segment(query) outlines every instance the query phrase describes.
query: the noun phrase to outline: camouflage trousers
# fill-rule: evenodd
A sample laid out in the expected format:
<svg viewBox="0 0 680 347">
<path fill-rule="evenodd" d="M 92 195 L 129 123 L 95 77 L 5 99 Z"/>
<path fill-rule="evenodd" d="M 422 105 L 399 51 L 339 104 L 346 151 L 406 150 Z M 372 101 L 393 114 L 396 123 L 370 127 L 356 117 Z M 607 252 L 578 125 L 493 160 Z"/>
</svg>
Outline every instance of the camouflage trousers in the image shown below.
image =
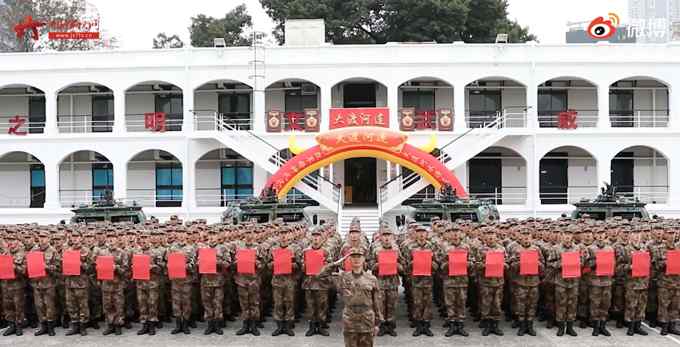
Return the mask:
<svg viewBox="0 0 680 347">
<path fill-rule="evenodd" d="M 612 301 L 610 309 L 611 313 L 623 313 L 625 308 L 625 300 L 626 290 L 623 284 L 614 284 L 612 287 Z"/>
<path fill-rule="evenodd" d="M 76 322 L 85 323 L 89 322 L 90 317 L 88 296 L 89 296 L 89 288 L 72 288 L 66 287 L 65 293 L 66 295 L 66 306 L 70 318 L 72 322 Z"/>
<path fill-rule="evenodd" d="M 103 299 L 101 287 L 91 281 L 89 288 L 89 297 L 90 315 L 93 320 L 97 320 L 105 316 L 104 315 L 102 297 Z"/>
<path fill-rule="evenodd" d="M 137 299 L 139 310 L 139 319 L 141 323 L 150 322 L 159 322 L 159 287 L 151 288 L 141 288 L 137 285 Z"/>
<path fill-rule="evenodd" d="M 381 289 L 380 291 L 383 302 L 381 306 L 383 313 L 384 320 L 390 322 L 395 322 L 395 315 L 396 307 L 398 300 L 398 287 L 393 289 Z"/>
<path fill-rule="evenodd" d="M 648 289 L 638 289 L 626 288 L 625 295 L 625 308 L 624 319 L 627 321 L 639 321 L 644 320 L 645 316 L 646 307 L 647 301 L 647 293 Z"/>
<path fill-rule="evenodd" d="M 34 288 L 34 294 L 35 306 L 39 320 L 42 322 L 49 321 L 56 321 L 57 317 L 56 296 L 56 288 L 52 288 L 42 289 Z"/>
<path fill-rule="evenodd" d="M 518 320 L 534 320 L 535 318 L 538 303 L 539 291 L 538 286 L 525 286 L 513 284 L 513 300 L 512 305 L 514 313 L 517 317 Z"/>
<path fill-rule="evenodd" d="M 579 297 L 579 286 L 577 285 L 574 287 L 569 287 L 555 286 L 555 320 L 559 322 L 572 321 L 576 321 L 577 312 L 577 308 Z"/>
<path fill-rule="evenodd" d="M 15 289 L 7 289 L 3 288 L 2 306 L 4 317 L 7 321 L 14 322 L 22 322 L 25 318 L 25 296 L 23 288 Z"/>
<path fill-rule="evenodd" d="M 327 316 L 328 308 L 328 290 L 323 289 L 321 290 L 305 290 L 305 300 L 306 304 L 305 309 L 305 318 L 311 321 L 325 321 Z"/>
<path fill-rule="evenodd" d="M 444 287 L 444 299 L 446 310 L 447 315 L 446 319 L 453 321 L 465 321 L 465 312 L 467 297 L 467 293 L 468 287 L 467 286 L 463 287 Z"/>
<path fill-rule="evenodd" d="M 365 333 L 343 332 L 344 337 L 345 347 L 373 347 L 373 333 Z"/>
<path fill-rule="evenodd" d="M 577 310 L 577 316 L 582 319 L 589 320 L 590 314 L 590 286 L 587 281 L 581 280 L 579 283 L 578 301 Z"/>
<path fill-rule="evenodd" d="M 192 288 L 192 284 L 188 282 L 175 281 L 171 283 L 171 292 L 172 308 L 173 314 L 175 318 L 180 319 L 189 320 L 191 316 L 192 310 L 191 300 Z"/>
<path fill-rule="evenodd" d="M 224 290 L 222 286 L 213 287 L 205 286 L 201 286 L 201 290 L 200 295 L 201 299 L 204 309 L 204 319 L 209 321 L 212 320 L 223 320 L 223 310 Z"/>
<path fill-rule="evenodd" d="M 294 313 L 295 291 L 295 286 L 282 286 L 280 287 L 272 287 L 273 305 L 272 316 L 274 320 L 281 321 L 291 321 L 295 319 Z"/>
<path fill-rule="evenodd" d="M 607 320 L 609 311 L 611 305 L 612 297 L 612 293 L 611 286 L 590 286 L 590 316 L 591 320 L 599 321 L 603 320 Z"/>
<path fill-rule="evenodd" d="M 480 315 L 482 319 L 486 319 L 498 321 L 500 320 L 502 315 L 501 306 L 502 299 L 504 287 L 503 286 L 493 287 L 481 285 L 479 287 L 480 291 L 479 295 Z"/>
<path fill-rule="evenodd" d="M 428 321 L 432 320 L 432 297 L 433 293 L 431 287 L 412 287 L 412 316 L 413 320 L 418 321 Z"/>
<path fill-rule="evenodd" d="M 101 291 L 102 295 L 102 305 L 104 313 L 104 317 L 107 324 L 116 325 L 123 325 L 124 321 L 125 313 L 124 314 L 125 302 L 124 287 L 121 286 L 118 290 Z"/>
<path fill-rule="evenodd" d="M 245 287 L 239 285 L 237 289 L 238 293 L 239 302 L 241 309 L 241 320 L 260 320 L 260 305 L 259 290 L 259 286 L 251 286 Z"/>
<path fill-rule="evenodd" d="M 657 311 L 658 315 L 657 320 L 662 323 L 668 323 L 672 321 L 680 318 L 678 311 L 680 308 L 680 290 L 674 288 L 662 287 L 658 287 L 657 300 L 657 304 L 658 308 Z"/>
</svg>

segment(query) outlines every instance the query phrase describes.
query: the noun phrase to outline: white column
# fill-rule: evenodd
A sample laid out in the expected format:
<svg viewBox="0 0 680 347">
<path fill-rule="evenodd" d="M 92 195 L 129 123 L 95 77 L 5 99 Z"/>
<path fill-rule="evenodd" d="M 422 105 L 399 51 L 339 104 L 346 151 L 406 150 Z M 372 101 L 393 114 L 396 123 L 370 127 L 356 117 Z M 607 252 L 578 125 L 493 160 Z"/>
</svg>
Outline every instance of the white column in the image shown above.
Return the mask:
<svg viewBox="0 0 680 347">
<path fill-rule="evenodd" d="M 527 122 L 526 127 L 535 129 L 539 128 L 538 113 L 537 104 L 538 106 L 538 90 L 537 85 L 532 80 L 531 84 L 526 88 L 526 93 L 527 101 L 526 99 L 527 113 Z"/>
<path fill-rule="evenodd" d="M 390 129 L 397 131 L 399 130 L 399 110 L 398 95 L 399 89 L 397 84 L 392 83 L 387 86 L 387 105 L 389 109 L 389 119 Z"/>
<path fill-rule="evenodd" d="M 253 130 L 256 132 L 260 132 L 262 133 L 266 131 L 265 122 L 265 117 L 266 113 L 265 106 L 265 95 L 264 90 L 253 90 L 253 109 L 252 116 Z"/>
<path fill-rule="evenodd" d="M 46 109 L 46 113 L 45 134 L 53 136 L 58 134 L 57 119 L 57 96 L 56 92 L 52 91 L 45 91 Z"/>
<path fill-rule="evenodd" d="M 188 84 L 183 90 L 183 118 L 182 133 L 190 133 L 194 131 L 194 119 L 193 115 L 194 103 L 194 93 L 191 89 Z"/>
<path fill-rule="evenodd" d="M 598 101 L 598 111 L 597 128 L 610 128 L 611 126 L 609 116 L 609 85 L 605 83 L 600 83 L 598 87 L 598 93 L 597 97 Z M 601 182 L 598 183 L 601 184 Z"/>
<path fill-rule="evenodd" d="M 332 86 L 324 85 L 319 85 L 320 97 L 319 96 L 320 101 L 319 105 L 320 119 L 321 122 L 320 127 L 320 131 L 324 132 L 329 130 L 330 120 L 330 110 L 332 103 Z"/>
<path fill-rule="evenodd" d="M 464 84 L 454 86 L 454 131 L 463 131 L 468 128 L 465 119 L 465 96 L 466 90 Z"/>
<path fill-rule="evenodd" d="M 669 122 L 668 127 L 676 129 L 680 129 L 680 119 L 677 118 L 680 117 L 680 102 L 678 102 L 677 98 L 680 97 L 679 93 L 675 92 L 680 86 L 680 82 L 675 81 L 671 81 L 668 87 L 668 100 L 669 118 Z"/>
<path fill-rule="evenodd" d="M 126 126 L 125 122 L 126 120 L 125 116 L 126 112 L 126 104 L 125 100 L 126 94 L 124 90 L 115 90 L 114 93 L 114 121 L 113 132 L 117 134 L 121 134 L 126 132 Z M 125 194 L 125 192 L 122 193 Z"/>
<path fill-rule="evenodd" d="M 53 209 L 60 208 L 59 191 L 59 165 L 53 162 L 44 162 L 45 176 L 45 203 L 44 207 L 49 209 Z"/>
<path fill-rule="evenodd" d="M 116 200 L 125 199 L 127 200 L 124 202 L 131 204 L 132 202 L 128 200 L 127 193 L 127 175 L 128 171 L 127 162 L 123 159 L 113 161 L 113 172 L 114 184 L 113 188 L 114 192 L 114 197 Z"/>
<path fill-rule="evenodd" d="M 680 158 L 678 155 L 678 151 L 674 151 L 670 153 L 667 159 L 668 171 L 669 169 L 668 182 L 669 187 L 668 196 L 668 204 L 672 206 L 678 206 L 680 203 Z"/>
<path fill-rule="evenodd" d="M 527 188 L 526 205 L 534 212 L 541 207 L 540 192 L 540 158 L 534 158 L 534 160 L 527 160 Z M 535 149 L 533 155 L 535 155 Z"/>
<path fill-rule="evenodd" d="M 597 180 L 596 184 L 598 187 L 599 192 L 599 188 L 603 186 L 603 182 L 611 183 L 611 158 L 600 155 L 601 156 L 596 156 L 597 166 Z"/>
</svg>

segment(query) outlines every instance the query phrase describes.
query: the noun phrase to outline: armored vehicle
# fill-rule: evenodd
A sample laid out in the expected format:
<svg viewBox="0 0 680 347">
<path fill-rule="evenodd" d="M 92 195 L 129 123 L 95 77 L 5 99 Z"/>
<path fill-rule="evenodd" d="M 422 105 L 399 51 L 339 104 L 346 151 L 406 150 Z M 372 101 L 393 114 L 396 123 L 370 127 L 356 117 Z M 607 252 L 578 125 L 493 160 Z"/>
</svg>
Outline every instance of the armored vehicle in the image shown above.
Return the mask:
<svg viewBox="0 0 680 347">
<path fill-rule="evenodd" d="M 618 195 L 613 187 L 605 182 L 605 187 L 601 187 L 601 192 L 596 199 L 591 200 L 585 199 L 573 204 L 577 208 L 571 213 L 572 218 L 580 218 L 587 217 L 598 220 L 604 220 L 608 218 L 619 217 L 629 220 L 636 218 L 646 219 L 651 217 L 645 207 L 647 205 L 637 200 Z"/>
</svg>

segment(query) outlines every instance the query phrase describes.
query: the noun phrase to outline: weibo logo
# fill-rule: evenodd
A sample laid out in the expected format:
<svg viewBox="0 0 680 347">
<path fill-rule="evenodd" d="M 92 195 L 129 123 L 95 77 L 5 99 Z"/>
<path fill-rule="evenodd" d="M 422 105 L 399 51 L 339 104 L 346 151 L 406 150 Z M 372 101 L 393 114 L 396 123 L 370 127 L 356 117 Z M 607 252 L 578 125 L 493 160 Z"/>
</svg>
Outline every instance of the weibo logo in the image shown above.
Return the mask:
<svg viewBox="0 0 680 347">
<path fill-rule="evenodd" d="M 587 34 L 592 38 L 598 40 L 604 40 L 609 38 L 613 36 L 616 32 L 616 28 L 620 22 L 619 16 L 615 13 L 609 13 L 607 21 L 602 16 L 598 17 L 591 21 L 587 29 Z"/>
</svg>

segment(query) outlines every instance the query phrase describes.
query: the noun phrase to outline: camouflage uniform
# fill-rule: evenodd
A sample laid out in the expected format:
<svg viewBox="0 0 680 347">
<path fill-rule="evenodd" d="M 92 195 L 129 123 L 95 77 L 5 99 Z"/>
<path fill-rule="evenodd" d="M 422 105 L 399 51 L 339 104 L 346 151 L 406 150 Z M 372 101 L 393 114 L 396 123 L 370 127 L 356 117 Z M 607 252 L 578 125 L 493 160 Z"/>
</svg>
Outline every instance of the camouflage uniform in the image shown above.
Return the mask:
<svg viewBox="0 0 680 347">
<path fill-rule="evenodd" d="M 381 332 L 377 333 L 380 337 L 384 332 L 396 337 L 396 307 L 398 300 L 398 292 L 400 281 L 399 274 L 403 273 L 403 269 L 402 265 L 399 261 L 401 255 L 398 248 L 393 244 L 378 243 L 373 249 L 370 258 L 370 267 L 377 279 L 380 292 L 382 315 L 385 321 L 383 326 L 381 326 Z M 381 276 L 379 273 L 379 265 L 378 260 L 379 254 L 383 251 L 394 251 L 397 255 L 397 274 L 393 275 L 387 275 Z M 383 233 L 391 233 L 388 227 Z"/>
<path fill-rule="evenodd" d="M 603 243 L 598 242 L 587 249 L 588 257 L 587 266 L 594 272 L 590 280 L 590 317 L 595 323 L 593 334 L 595 337 L 600 333 L 608 337 L 610 334 L 606 329 L 606 323 L 612 300 L 612 292 L 613 276 L 604 275 L 599 277 L 596 272 L 596 253 L 599 251 L 615 251 L 612 247 Z"/>
<path fill-rule="evenodd" d="M 181 332 L 188 334 L 190 333 L 189 326 L 189 321 L 191 317 L 192 309 L 191 303 L 192 285 L 193 278 L 195 275 L 196 259 L 194 247 L 183 243 L 176 243 L 167 250 L 166 257 L 166 262 L 170 254 L 175 253 L 180 253 L 184 255 L 186 264 L 186 278 L 174 278 L 170 279 L 171 285 L 171 295 L 173 315 L 176 319 L 176 327 L 173 331 L 174 334 Z"/>
<path fill-rule="evenodd" d="M 39 244 L 33 247 L 32 252 L 42 252 L 44 259 L 46 270 L 46 277 L 32 278 L 30 281 L 33 288 L 35 305 L 39 319 L 41 323 L 41 329 L 36 333 L 36 337 L 47 333 L 51 336 L 54 336 L 54 326 L 57 319 L 56 294 L 56 287 L 57 283 L 56 278 L 58 276 L 60 265 L 60 257 L 56 250 L 45 241 L 44 247 Z M 43 232 L 40 237 L 45 239 L 50 236 Z"/>
<path fill-rule="evenodd" d="M 412 335 L 417 336 L 424 334 L 431 337 L 430 322 L 432 320 L 433 282 L 433 276 L 417 276 L 413 274 L 413 255 L 415 251 L 428 251 L 432 252 L 432 273 L 434 274 L 438 269 L 438 265 L 435 258 L 435 246 L 426 239 L 423 241 L 416 240 L 407 247 L 407 253 L 403 254 L 405 264 L 403 265 L 404 271 L 408 273 L 411 290 L 412 302 L 412 317 L 416 325 L 416 329 Z M 428 232 L 421 226 L 417 226 L 417 232 Z"/>
<path fill-rule="evenodd" d="M 326 321 L 328 310 L 328 283 L 318 275 L 305 275 L 302 284 L 302 289 L 304 290 L 306 306 L 305 307 L 305 315 L 309 322 L 310 326 L 306 335 L 310 336 L 317 333 L 327 336 L 328 333 L 320 326 Z M 332 259 L 330 251 L 324 248 L 318 248 L 324 251 L 325 259 L 325 264 L 329 264 Z M 303 269 L 305 268 L 304 255 L 307 251 L 318 250 L 310 246 L 302 251 Z"/>
<path fill-rule="evenodd" d="M 475 262 L 479 276 L 479 295 L 481 299 L 480 306 L 480 311 L 481 319 L 486 320 L 486 327 L 482 334 L 494 333 L 501 336 L 503 333 L 498 327 L 498 321 L 500 321 L 502 313 L 501 308 L 501 304 L 503 293 L 504 277 L 487 277 L 484 275 L 485 271 L 486 257 L 489 252 L 501 252 L 505 253 L 505 249 L 501 245 L 497 244 L 492 246 L 486 245 L 481 246 L 477 251 L 475 257 Z"/>
<path fill-rule="evenodd" d="M 260 318 L 260 279 L 257 272 L 263 268 L 262 258 L 262 249 L 255 243 L 241 241 L 237 241 L 234 245 L 237 254 L 239 249 L 256 249 L 256 262 L 255 267 L 256 271 L 255 275 L 235 273 L 234 278 L 237 288 L 238 297 L 241 310 L 241 318 L 243 321 L 243 327 L 237 333 L 237 335 L 242 335 L 249 332 L 256 336 L 260 334 L 257 328 L 257 322 Z"/>
<path fill-rule="evenodd" d="M 113 280 L 100 280 L 100 285 L 102 296 L 102 304 L 108 329 L 104 331 L 104 336 L 115 332 L 116 336 L 121 334 L 121 328 L 124 324 L 125 312 L 124 313 L 125 301 L 125 297 L 124 293 L 130 274 L 130 262 L 128 253 L 122 249 L 109 244 L 98 248 L 96 256 L 112 256 L 114 260 L 114 273 Z M 114 240 L 115 234 L 111 234 L 110 240 Z"/>
<path fill-rule="evenodd" d="M 25 253 L 21 244 L 17 245 L 16 240 L 13 235 L 8 235 L 5 239 L 15 243 L 14 248 L 10 249 L 4 249 L 3 255 L 9 255 L 13 257 L 15 278 L 0 281 L 3 297 L 2 302 L 4 317 L 9 323 L 10 327 L 2 335 L 7 336 L 14 333 L 18 336 L 22 336 L 22 325 L 25 318 L 25 304 L 26 272 Z"/>
<path fill-rule="evenodd" d="M 93 268 L 93 264 L 90 261 L 90 250 L 79 245 L 72 245 L 76 247 L 68 249 L 80 252 L 80 262 L 81 268 L 80 275 L 75 276 L 65 275 L 66 302 L 66 306 L 74 328 L 67 333 L 67 335 L 72 335 L 79 333 L 82 335 L 87 335 L 86 328 L 90 320 L 89 301 L 90 272 Z"/>
<path fill-rule="evenodd" d="M 670 247 L 666 242 L 655 249 L 653 263 L 659 274 L 657 283 L 658 287 L 658 314 L 657 319 L 662 329 L 660 334 L 665 335 L 671 332 L 677 332 L 672 325 L 672 322 L 680 318 L 678 310 L 680 306 L 680 275 L 670 275 L 666 274 L 666 269 L 667 251 L 676 250 L 680 249 L 680 243 L 671 244 Z"/>
<path fill-rule="evenodd" d="M 621 267 L 620 271 L 625 273 L 625 310 L 624 317 L 625 321 L 629 322 L 629 327 L 628 336 L 637 333 L 644 335 L 648 334 L 640 329 L 641 322 L 645 317 L 648 290 L 649 286 L 649 276 L 641 277 L 632 277 L 632 264 L 633 252 L 643 252 L 647 251 L 646 247 L 639 244 L 633 244 L 623 248 L 621 256 L 617 262 L 617 267 Z"/>
<path fill-rule="evenodd" d="M 208 323 L 208 327 L 205 333 L 206 335 L 215 332 L 220 335 L 222 334 L 221 325 L 223 318 L 224 282 L 224 273 L 228 271 L 231 264 L 231 255 L 226 247 L 222 245 L 213 245 L 216 251 L 217 265 L 216 263 L 217 274 L 200 274 L 201 299 L 204 307 L 204 318 Z M 206 248 L 210 245 L 201 246 Z"/>
<path fill-rule="evenodd" d="M 544 263 L 544 259 L 542 254 L 538 248 L 532 245 L 525 247 L 518 244 L 512 251 L 509 262 L 512 272 L 516 274 L 513 279 L 513 302 L 512 306 L 515 314 L 521 325 L 520 331 L 517 333 L 521 336 L 525 333 L 535 336 L 533 325 L 538 304 L 540 278 L 539 275 L 521 275 L 520 270 L 520 253 L 527 251 L 535 251 L 538 255 L 538 264 L 539 274 L 543 273 Z"/>
<path fill-rule="evenodd" d="M 293 337 L 294 333 L 292 330 L 295 318 L 294 311 L 295 290 L 297 283 L 297 277 L 296 273 L 300 267 L 300 254 L 295 245 L 278 245 L 278 247 L 289 249 L 292 253 L 292 273 L 288 274 L 272 274 L 271 284 L 273 295 L 273 318 L 277 324 L 277 330 L 273 332 L 272 336 L 278 336 L 284 332 Z M 273 272 L 273 260 L 268 263 Z"/>
<path fill-rule="evenodd" d="M 164 253 L 162 248 L 151 248 L 147 242 L 141 248 L 133 251 L 133 254 L 146 255 L 150 257 L 150 280 L 135 280 L 137 295 L 137 301 L 139 308 L 139 321 L 143 324 L 143 328 L 136 333 L 140 335 L 148 333 L 151 335 L 155 335 L 155 327 L 159 320 L 159 294 L 161 278 L 166 265 Z M 148 235 L 143 234 L 141 238 L 148 238 Z"/>
<path fill-rule="evenodd" d="M 473 255 L 470 249 L 466 244 L 461 243 L 457 245 L 451 244 L 444 245 L 441 250 L 438 256 L 438 262 L 442 267 L 444 298 L 444 302 L 446 310 L 446 317 L 449 321 L 449 331 L 445 334 L 448 337 L 458 333 L 464 336 L 469 335 L 464 331 L 465 312 L 469 279 L 470 274 L 472 273 Z M 452 276 L 449 275 L 449 252 L 455 250 L 463 250 L 467 251 L 468 275 Z"/>
<path fill-rule="evenodd" d="M 562 336 L 565 332 L 565 327 L 567 333 L 572 336 L 576 336 L 576 332 L 573 329 L 573 325 L 576 320 L 580 278 L 565 278 L 562 274 L 562 254 L 569 252 L 577 252 L 581 255 L 579 260 L 581 265 L 585 264 L 586 258 L 585 254 L 580 247 L 573 245 L 568 246 L 562 243 L 555 248 L 551 253 L 547 261 L 548 267 L 553 268 L 555 273 L 555 319 L 559 327 L 558 336 Z"/>
</svg>

